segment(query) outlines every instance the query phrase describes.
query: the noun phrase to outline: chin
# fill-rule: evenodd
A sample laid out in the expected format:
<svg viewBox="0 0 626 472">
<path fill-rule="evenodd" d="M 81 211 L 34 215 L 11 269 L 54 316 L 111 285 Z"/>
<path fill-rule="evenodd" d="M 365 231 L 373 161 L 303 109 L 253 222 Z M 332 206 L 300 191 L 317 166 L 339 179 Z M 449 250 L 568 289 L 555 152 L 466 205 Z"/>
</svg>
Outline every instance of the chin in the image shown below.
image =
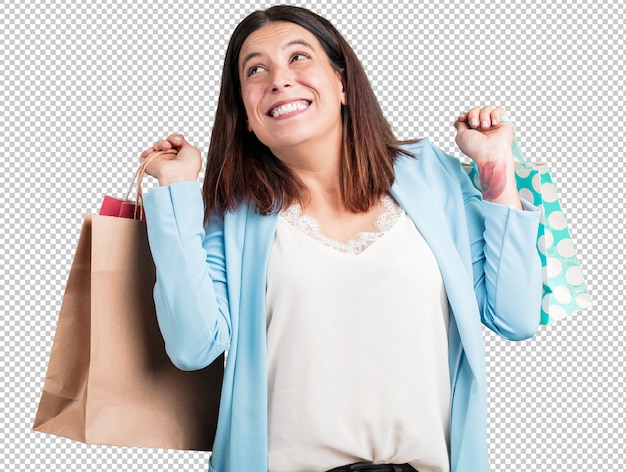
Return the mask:
<svg viewBox="0 0 626 472">
<path fill-rule="evenodd" d="M 272 150 L 277 149 L 293 148 L 300 146 L 305 146 L 315 137 L 311 136 L 296 136 L 292 133 L 287 132 L 267 138 L 257 136 L 260 141 Z"/>
</svg>

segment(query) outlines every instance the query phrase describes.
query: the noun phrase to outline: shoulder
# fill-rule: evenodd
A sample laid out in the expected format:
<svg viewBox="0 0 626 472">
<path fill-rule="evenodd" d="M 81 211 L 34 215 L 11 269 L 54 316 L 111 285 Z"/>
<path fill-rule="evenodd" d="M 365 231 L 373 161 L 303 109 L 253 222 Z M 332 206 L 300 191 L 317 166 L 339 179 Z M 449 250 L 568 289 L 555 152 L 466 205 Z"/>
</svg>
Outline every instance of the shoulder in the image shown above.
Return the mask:
<svg viewBox="0 0 626 472">
<path fill-rule="evenodd" d="M 396 159 L 394 166 L 396 176 L 394 185 L 398 189 L 412 189 L 419 186 L 430 189 L 433 198 L 439 198 L 448 201 L 452 198 L 458 198 L 462 201 L 481 197 L 480 193 L 474 186 L 462 164 L 461 160 L 446 153 L 428 140 L 421 140 L 415 143 L 401 145 L 411 156 L 399 154 Z"/>
<path fill-rule="evenodd" d="M 430 141 L 425 139 L 412 143 L 403 144 L 399 147 L 408 152 L 410 156 L 399 154 L 394 165 L 397 172 L 414 172 L 443 173 L 442 177 L 452 177 L 457 180 L 463 171 L 461 161 L 457 158 L 446 153 Z"/>
</svg>

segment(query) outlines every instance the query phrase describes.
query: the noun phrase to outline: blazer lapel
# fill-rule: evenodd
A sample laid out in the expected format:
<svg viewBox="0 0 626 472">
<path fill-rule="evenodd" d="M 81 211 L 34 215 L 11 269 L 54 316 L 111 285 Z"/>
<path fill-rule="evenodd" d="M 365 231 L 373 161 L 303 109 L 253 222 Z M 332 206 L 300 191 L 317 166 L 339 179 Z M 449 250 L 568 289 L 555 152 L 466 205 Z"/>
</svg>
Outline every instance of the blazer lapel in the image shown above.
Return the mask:
<svg viewBox="0 0 626 472">
<path fill-rule="evenodd" d="M 473 287 L 473 280 L 471 276 L 471 267 L 467 268 L 451 236 L 450 227 L 455 224 L 465 224 L 465 222 L 450 221 L 450 217 L 442 205 L 437 202 L 438 197 L 432 188 L 432 184 L 424 176 L 421 167 L 429 165 L 418 154 L 417 158 L 398 157 L 396 164 L 396 179 L 390 191 L 392 195 L 412 220 L 432 250 L 439 265 L 448 298 L 466 356 L 474 372 L 478 373 L 482 364 L 480 357 L 484 358 L 484 352 L 481 323 L 475 318 L 480 316 Z"/>
</svg>

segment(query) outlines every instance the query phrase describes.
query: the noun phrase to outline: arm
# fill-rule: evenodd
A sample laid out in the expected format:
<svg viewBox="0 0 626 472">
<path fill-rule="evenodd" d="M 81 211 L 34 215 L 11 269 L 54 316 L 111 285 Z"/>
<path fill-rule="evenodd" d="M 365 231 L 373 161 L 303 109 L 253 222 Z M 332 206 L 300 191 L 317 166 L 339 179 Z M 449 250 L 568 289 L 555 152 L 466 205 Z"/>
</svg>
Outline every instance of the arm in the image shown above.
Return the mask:
<svg viewBox="0 0 626 472">
<path fill-rule="evenodd" d="M 176 134 L 158 142 L 142 153 L 141 158 L 145 159 L 154 151 L 176 148 L 177 153 L 161 156 L 149 165 L 147 171 L 159 180 L 160 187 L 151 191 L 144 199 L 149 241 L 156 268 L 157 279 L 154 289 L 154 298 L 159 325 L 164 338 L 167 352 L 174 364 L 185 370 L 199 369 L 208 365 L 228 347 L 231 337 L 231 322 L 229 313 L 222 224 L 211 222 L 204 228 L 204 206 L 197 178 L 201 165 L 200 150 L 187 143 L 181 135 Z"/>
<path fill-rule="evenodd" d="M 540 213 L 537 208 L 525 202 L 521 203 L 523 210 L 486 201 L 474 186 L 456 158 L 449 156 L 439 149 L 434 148 L 438 157 L 461 190 L 464 205 L 466 225 L 470 246 L 471 267 L 474 284 L 474 290 L 483 324 L 504 338 L 511 340 L 519 340 L 528 338 L 535 334 L 540 322 L 540 311 L 542 291 L 542 278 L 541 265 L 536 245 Z"/>
<path fill-rule="evenodd" d="M 208 365 L 224 351 L 230 343 L 231 329 L 226 278 L 222 226 L 217 223 L 210 223 L 205 230 L 203 224 L 204 208 L 198 182 L 183 182 L 152 190 L 144 199 L 150 246 L 156 268 L 157 279 L 154 289 L 154 297 L 158 320 L 168 354 L 175 365 L 184 370 L 200 369 Z"/>
<path fill-rule="evenodd" d="M 531 205 L 522 202 L 518 195 L 515 177 L 512 147 L 514 136 L 512 123 L 501 120 L 505 114 L 504 109 L 487 106 L 473 108 L 459 116 L 455 125 L 457 129 L 456 141 L 461 150 L 475 162 L 481 178 L 482 199 L 465 197 L 469 230 L 472 243 L 472 259 L 476 294 L 480 306 L 483 323 L 497 333 L 508 339 L 522 339 L 532 336 L 537 330 L 540 320 L 540 308 L 542 289 L 540 260 L 536 248 L 539 219 L 539 211 Z M 466 175 L 461 175 L 464 197 L 476 193 Z M 482 225 L 476 222 L 485 221 Z"/>
<path fill-rule="evenodd" d="M 520 340 L 532 337 L 536 332 L 540 323 L 542 287 L 542 278 L 541 265 L 536 246 L 539 218 L 539 210 L 523 201 L 524 211 L 478 199 L 472 199 L 466 203 L 470 236 L 472 243 L 471 247 L 474 288 L 480 309 L 482 322 L 499 335 L 510 340 Z M 483 225 L 477 224 L 480 218 L 473 215 L 480 212 L 485 220 Z M 471 185 L 468 178 L 464 176 L 467 183 Z"/>
</svg>

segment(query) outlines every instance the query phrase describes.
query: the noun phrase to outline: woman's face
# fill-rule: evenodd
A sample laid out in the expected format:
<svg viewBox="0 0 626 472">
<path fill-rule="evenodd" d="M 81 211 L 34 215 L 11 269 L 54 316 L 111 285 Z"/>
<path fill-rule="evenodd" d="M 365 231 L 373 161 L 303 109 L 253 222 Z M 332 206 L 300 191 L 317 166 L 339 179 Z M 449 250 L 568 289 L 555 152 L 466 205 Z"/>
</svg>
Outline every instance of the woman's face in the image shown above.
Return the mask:
<svg viewBox="0 0 626 472">
<path fill-rule="evenodd" d="M 341 142 L 342 125 L 341 120 L 341 105 L 346 102 L 340 73 L 334 69 L 316 37 L 302 26 L 288 22 L 272 22 L 250 34 L 243 43 L 239 57 L 239 73 L 243 102 L 247 116 L 248 130 L 253 132 L 259 140 L 267 146 L 279 157 L 296 147 L 301 151 L 312 144 L 317 148 L 327 140 L 331 146 Z"/>
</svg>

